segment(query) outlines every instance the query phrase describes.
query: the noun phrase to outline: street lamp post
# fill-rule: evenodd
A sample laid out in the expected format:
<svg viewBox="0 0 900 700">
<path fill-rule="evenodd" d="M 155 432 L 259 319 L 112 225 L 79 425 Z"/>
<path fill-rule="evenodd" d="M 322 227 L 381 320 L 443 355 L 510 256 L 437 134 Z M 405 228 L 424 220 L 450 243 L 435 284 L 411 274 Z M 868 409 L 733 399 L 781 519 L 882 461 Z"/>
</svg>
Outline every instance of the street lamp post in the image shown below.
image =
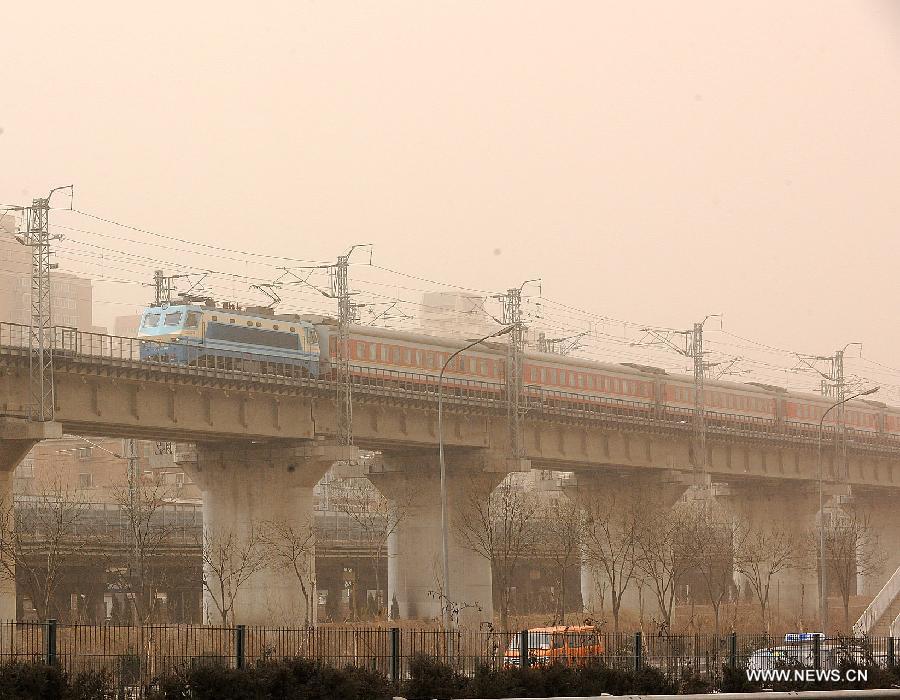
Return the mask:
<svg viewBox="0 0 900 700">
<path fill-rule="evenodd" d="M 437 390 L 438 398 L 438 424 L 437 428 L 439 448 L 440 482 L 441 512 L 443 595 L 442 605 L 445 628 L 450 628 L 451 617 L 449 605 L 450 588 L 449 583 L 449 545 L 448 522 L 448 501 L 446 479 L 446 469 L 444 456 L 442 416 L 443 412 L 443 396 L 442 389 L 445 370 L 454 357 L 467 350 L 489 339 L 506 334 L 512 331 L 515 326 L 511 325 L 473 341 L 448 356 L 440 371 Z"/>
<path fill-rule="evenodd" d="M 823 470 L 821 457 L 822 449 L 822 437 L 824 420 L 832 410 L 854 399 L 873 394 L 878 391 L 880 387 L 875 387 L 858 393 L 832 404 L 823 414 L 818 425 L 817 440 L 817 463 L 819 506 L 819 566 L 820 570 L 819 587 L 820 620 L 822 624 L 822 632 L 827 634 L 828 617 L 827 594 L 826 590 L 827 582 L 827 569 L 825 559 L 825 533 L 824 510 Z"/>
</svg>

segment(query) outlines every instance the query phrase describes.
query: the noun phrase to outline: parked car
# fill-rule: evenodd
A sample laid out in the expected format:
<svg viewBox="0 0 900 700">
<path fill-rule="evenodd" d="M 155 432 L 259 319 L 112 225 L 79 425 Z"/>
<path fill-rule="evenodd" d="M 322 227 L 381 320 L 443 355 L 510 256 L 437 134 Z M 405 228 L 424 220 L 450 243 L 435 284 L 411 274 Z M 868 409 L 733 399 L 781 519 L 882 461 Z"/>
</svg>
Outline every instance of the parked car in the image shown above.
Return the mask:
<svg viewBox="0 0 900 700">
<path fill-rule="evenodd" d="M 800 666 L 811 668 L 816 667 L 816 636 L 819 640 L 819 668 L 827 670 L 837 669 L 843 666 L 864 667 L 873 663 L 886 669 L 888 660 L 886 653 L 871 653 L 861 644 L 850 641 L 827 641 L 824 635 L 820 633 L 785 634 L 785 645 L 768 648 L 758 649 L 750 655 L 747 666 L 748 670 L 756 670 L 780 668 L 791 666 Z"/>
</svg>

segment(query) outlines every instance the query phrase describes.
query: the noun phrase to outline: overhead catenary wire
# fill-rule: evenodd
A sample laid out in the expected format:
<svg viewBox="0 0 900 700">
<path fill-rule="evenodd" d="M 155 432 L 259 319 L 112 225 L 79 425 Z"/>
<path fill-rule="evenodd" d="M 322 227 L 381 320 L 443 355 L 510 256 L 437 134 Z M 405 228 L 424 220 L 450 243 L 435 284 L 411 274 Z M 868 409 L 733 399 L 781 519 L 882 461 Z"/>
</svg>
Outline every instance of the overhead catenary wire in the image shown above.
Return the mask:
<svg viewBox="0 0 900 700">
<path fill-rule="evenodd" d="M 325 266 L 329 263 L 297 257 L 223 247 L 124 223 L 113 218 L 82 210 L 72 210 L 74 214 L 141 234 L 155 240 L 142 240 L 138 237 L 122 237 L 109 232 L 53 224 L 58 228 L 88 237 L 95 236 L 106 241 L 113 239 L 136 246 L 145 246 L 183 254 L 189 258 L 172 259 L 162 254 L 141 254 L 77 238 L 68 238 L 60 248 L 60 259 L 85 266 L 88 275 L 110 283 L 136 286 L 146 284 L 141 271 L 127 265 L 138 261 L 189 274 L 208 274 L 213 278 L 203 286 L 214 297 L 233 298 L 222 285 L 227 282 L 245 285 L 272 283 L 272 271 L 289 264 Z M 630 321 L 588 310 L 551 298 L 544 297 L 528 302 L 533 317 L 532 324 L 560 334 L 584 333 L 583 345 L 573 355 L 610 362 L 629 361 L 671 368 L 671 359 L 661 352 L 636 352 L 629 345 L 640 328 L 650 326 L 660 328 L 665 326 Z M 409 294 L 456 290 L 472 294 L 486 304 L 495 292 L 433 279 L 380 265 L 353 265 L 361 273 L 353 285 L 364 293 L 360 298 L 372 297 L 370 304 L 383 306 L 384 311 L 371 313 L 368 322 L 385 326 L 424 332 L 416 313 L 427 310 L 440 312 L 452 309 L 408 298 Z M 728 331 L 711 329 L 707 345 L 717 361 L 736 362 L 753 368 L 751 380 L 784 385 L 788 388 L 810 384 L 808 379 L 766 355 L 795 356 L 792 351 Z M 334 311 L 313 293 L 296 289 L 284 293 L 284 301 L 278 308 L 302 313 L 319 312 L 333 315 Z M 900 370 L 867 358 L 859 358 L 871 367 L 848 375 L 861 381 L 879 373 L 874 368 L 900 377 Z M 387 275 L 420 282 L 423 286 L 401 284 L 362 273 L 366 267 Z M 210 260 L 245 264 L 244 273 L 227 270 Z M 98 300 L 99 303 L 139 306 L 119 300 Z M 93 263 L 103 262 L 100 274 L 88 268 Z M 372 288 L 394 291 L 394 295 L 381 293 Z M 179 248 L 158 241 L 179 243 Z M 732 344 L 721 335 L 737 341 Z"/>
<path fill-rule="evenodd" d="M 307 264 L 325 265 L 327 262 L 290 257 L 222 247 L 218 245 L 197 242 L 182 238 L 123 223 L 110 218 L 104 217 L 78 209 L 72 209 L 73 212 L 99 221 L 156 237 L 165 240 L 173 241 L 203 248 L 261 258 Z"/>
</svg>

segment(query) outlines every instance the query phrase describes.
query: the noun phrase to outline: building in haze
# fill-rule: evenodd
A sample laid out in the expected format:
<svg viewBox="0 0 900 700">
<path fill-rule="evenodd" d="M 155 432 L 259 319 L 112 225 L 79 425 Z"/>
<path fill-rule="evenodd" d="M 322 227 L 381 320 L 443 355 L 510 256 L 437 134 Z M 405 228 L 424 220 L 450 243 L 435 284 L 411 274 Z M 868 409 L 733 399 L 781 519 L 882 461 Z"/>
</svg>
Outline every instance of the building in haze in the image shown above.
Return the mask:
<svg viewBox="0 0 900 700">
<path fill-rule="evenodd" d="M 18 323 L 28 325 L 31 317 L 31 249 L 15 241 L 16 219 L 11 215 L 2 215 L 0 219 L 0 322 Z M 50 293 L 51 325 L 72 327 L 85 331 L 94 330 L 92 323 L 92 280 L 69 273 L 54 270 L 51 274 Z"/>
<path fill-rule="evenodd" d="M 497 324 L 487 313 L 484 306 L 484 298 L 473 294 L 453 292 L 428 292 L 423 295 L 419 317 L 422 330 L 427 334 L 445 337 L 481 337 L 498 328 Z"/>
<path fill-rule="evenodd" d="M 112 335 L 119 337 L 126 337 L 130 338 L 137 337 L 137 332 L 140 324 L 141 314 L 129 314 L 131 315 L 115 316 Z"/>
</svg>

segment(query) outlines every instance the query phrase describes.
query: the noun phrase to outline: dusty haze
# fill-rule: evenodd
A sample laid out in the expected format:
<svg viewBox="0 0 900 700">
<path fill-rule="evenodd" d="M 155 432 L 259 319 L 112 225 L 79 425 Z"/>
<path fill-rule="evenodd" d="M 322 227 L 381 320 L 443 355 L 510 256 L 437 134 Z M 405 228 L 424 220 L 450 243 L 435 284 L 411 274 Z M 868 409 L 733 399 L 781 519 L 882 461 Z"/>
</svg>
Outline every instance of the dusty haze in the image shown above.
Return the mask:
<svg viewBox="0 0 900 700">
<path fill-rule="evenodd" d="M 708 313 L 725 312 L 725 329 L 781 348 L 826 354 L 849 341 L 862 341 L 868 362 L 857 360 L 851 371 L 884 384 L 884 398 L 896 403 L 900 374 L 870 363 L 900 367 L 895 351 L 900 335 L 895 315 L 900 184 L 900 6 L 891 2 L 517 2 L 263 3 L 225 12 L 221 3 L 165 4 L 145 13 L 112 4 L 69 3 L 39 14 L 26 2 L 7 2 L 0 23 L 0 203 L 24 203 L 55 185 L 75 183 L 77 207 L 138 226 L 229 248 L 328 261 L 354 242 L 373 242 L 375 261 L 393 269 L 482 290 L 501 290 L 539 276 L 546 297 L 613 318 L 683 328 Z M 111 272 L 99 248 L 78 248 L 78 240 L 135 251 L 134 245 L 69 230 L 60 267 L 121 280 L 97 282 L 95 318 L 104 325 L 148 298 L 136 280 L 155 266 L 138 261 Z M 59 212 L 53 222 L 97 232 L 117 231 L 74 214 Z M 217 269 L 264 274 L 236 260 L 219 260 Z M 419 291 L 398 290 L 411 301 Z"/>
</svg>

